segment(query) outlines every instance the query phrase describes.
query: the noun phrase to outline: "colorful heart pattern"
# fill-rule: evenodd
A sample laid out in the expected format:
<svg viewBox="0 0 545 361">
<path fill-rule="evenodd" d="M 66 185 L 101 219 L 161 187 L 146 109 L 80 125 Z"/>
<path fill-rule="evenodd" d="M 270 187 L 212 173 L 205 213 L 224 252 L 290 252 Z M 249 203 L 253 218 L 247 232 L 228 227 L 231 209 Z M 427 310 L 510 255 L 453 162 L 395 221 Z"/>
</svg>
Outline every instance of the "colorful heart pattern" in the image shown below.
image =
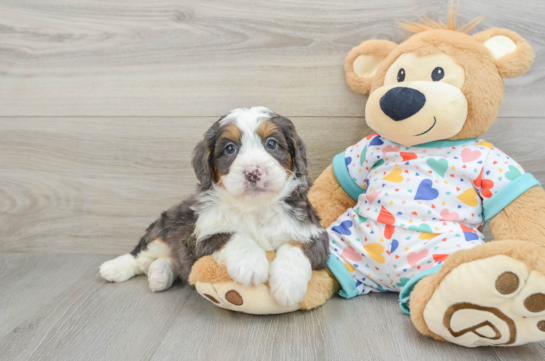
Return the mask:
<svg viewBox="0 0 545 361">
<path fill-rule="evenodd" d="M 360 293 L 377 292 L 398 292 L 418 273 L 441 264 L 454 252 L 472 248 L 483 243 L 484 236 L 479 231 L 484 222 L 483 203 L 497 196 L 499 191 L 524 174 L 520 165 L 491 144 L 483 140 L 452 141 L 436 143 L 441 147 L 433 148 L 422 146 L 408 147 L 393 143 L 375 134 L 367 137 L 345 151 L 345 161 L 350 177 L 363 191 L 355 207 L 350 209 L 328 228 L 331 254 L 338 258 L 354 279 L 357 288 Z"/>
<path fill-rule="evenodd" d="M 411 267 L 416 267 L 417 263 L 422 260 L 428 255 L 428 249 L 424 249 L 418 252 L 412 252 L 408 253 L 407 258 L 407 260 Z"/>
<path fill-rule="evenodd" d="M 332 227 L 332 230 L 337 233 L 343 235 L 351 235 L 352 233 L 351 229 L 350 228 L 352 227 L 353 223 L 351 220 L 348 220 L 344 221 L 340 224 Z"/>
<path fill-rule="evenodd" d="M 449 212 L 449 210 L 448 209 L 444 209 L 440 212 L 441 220 L 444 221 L 457 221 L 459 218 L 459 214 L 455 212 Z"/>
<path fill-rule="evenodd" d="M 395 183 L 399 183 L 403 182 L 404 179 L 402 175 L 401 177 L 402 171 L 402 169 L 398 168 L 396 168 L 385 177 L 381 179 Z"/>
<path fill-rule="evenodd" d="M 444 176 L 447 170 L 449 165 L 447 160 L 443 158 L 438 159 L 432 158 L 427 158 L 426 163 L 431 169 L 433 171 L 440 176 L 444 178 Z"/>
<path fill-rule="evenodd" d="M 436 199 L 439 195 L 439 191 L 437 189 L 433 188 L 433 184 L 432 180 L 428 179 L 426 179 L 421 181 L 420 185 L 418 186 L 416 194 L 414 198 L 416 200 L 432 200 Z"/>
</svg>

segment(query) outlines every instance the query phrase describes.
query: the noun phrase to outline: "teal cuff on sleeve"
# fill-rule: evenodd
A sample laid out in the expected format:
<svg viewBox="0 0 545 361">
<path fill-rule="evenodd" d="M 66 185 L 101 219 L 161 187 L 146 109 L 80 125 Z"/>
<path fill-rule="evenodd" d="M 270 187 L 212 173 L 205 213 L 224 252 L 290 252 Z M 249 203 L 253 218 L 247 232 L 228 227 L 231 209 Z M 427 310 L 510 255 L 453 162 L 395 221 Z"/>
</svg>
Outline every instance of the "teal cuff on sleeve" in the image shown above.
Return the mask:
<svg viewBox="0 0 545 361">
<path fill-rule="evenodd" d="M 440 269 L 442 265 L 437 265 L 432 267 L 417 274 L 407 282 L 403 288 L 400 293 L 400 306 L 404 313 L 410 315 L 410 310 L 408 306 L 408 303 L 410 299 L 410 295 L 417 283 L 423 278 L 430 275 L 437 273 Z"/>
<path fill-rule="evenodd" d="M 330 254 L 327 263 L 328 267 L 339 282 L 342 288 L 339 292 L 340 296 L 346 299 L 352 298 L 358 295 L 359 291 L 357 290 L 356 283 L 354 279 L 343 263 L 336 257 L 332 254 Z"/>
<path fill-rule="evenodd" d="M 485 220 L 488 221 L 496 215 L 522 194 L 532 187 L 541 185 L 531 173 L 525 173 L 517 178 L 500 190 L 489 199 L 483 202 Z"/>
<path fill-rule="evenodd" d="M 341 186 L 347 193 L 350 197 L 357 201 L 360 194 L 364 193 L 363 189 L 356 184 L 351 177 L 346 164 L 345 159 L 345 152 L 342 152 L 334 157 L 333 162 L 333 169 L 337 180 Z"/>
</svg>

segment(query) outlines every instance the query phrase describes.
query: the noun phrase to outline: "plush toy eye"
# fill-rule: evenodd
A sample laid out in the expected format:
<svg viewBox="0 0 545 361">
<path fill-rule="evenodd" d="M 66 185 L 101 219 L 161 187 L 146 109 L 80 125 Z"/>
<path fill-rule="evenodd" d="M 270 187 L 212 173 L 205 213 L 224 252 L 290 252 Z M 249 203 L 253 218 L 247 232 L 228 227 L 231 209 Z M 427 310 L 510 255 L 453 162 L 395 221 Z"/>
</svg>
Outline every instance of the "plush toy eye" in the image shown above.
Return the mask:
<svg viewBox="0 0 545 361">
<path fill-rule="evenodd" d="M 439 81 L 444 78 L 445 73 L 443 68 L 441 67 L 437 67 L 433 70 L 432 75 L 432 80 L 435 81 Z"/>
<path fill-rule="evenodd" d="M 398 82 L 403 82 L 405 79 L 405 71 L 402 67 L 398 72 L 397 77 Z"/>
<path fill-rule="evenodd" d="M 277 142 L 273 139 L 269 139 L 267 142 L 267 148 L 271 149 L 272 150 L 276 149 L 277 145 Z"/>
<path fill-rule="evenodd" d="M 225 149 L 225 152 L 228 154 L 234 154 L 236 150 L 235 146 L 233 144 L 229 144 Z"/>
</svg>

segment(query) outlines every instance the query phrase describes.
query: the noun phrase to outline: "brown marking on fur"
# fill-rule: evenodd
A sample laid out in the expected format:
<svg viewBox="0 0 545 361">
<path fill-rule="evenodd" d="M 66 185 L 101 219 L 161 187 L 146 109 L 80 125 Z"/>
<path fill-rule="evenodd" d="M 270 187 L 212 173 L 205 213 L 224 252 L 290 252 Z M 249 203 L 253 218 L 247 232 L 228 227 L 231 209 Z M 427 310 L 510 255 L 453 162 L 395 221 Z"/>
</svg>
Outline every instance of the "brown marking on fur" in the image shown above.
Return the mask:
<svg viewBox="0 0 545 361">
<path fill-rule="evenodd" d="M 514 293 L 518 289 L 520 282 L 518 276 L 511 272 L 505 272 L 500 275 L 496 281 L 495 287 L 501 294 L 506 295 Z"/>
<path fill-rule="evenodd" d="M 329 165 L 315 181 L 309 192 L 309 199 L 312 205 L 316 210 L 321 220 L 321 225 L 326 228 L 335 221 L 349 208 L 356 206 L 356 201 L 349 196 L 339 184 L 335 176 L 332 165 Z"/>
<path fill-rule="evenodd" d="M 243 305 L 243 297 L 235 290 L 229 290 L 225 295 L 225 299 L 232 304 L 239 306 Z"/>
<path fill-rule="evenodd" d="M 533 242 L 509 241 L 496 241 L 477 246 L 471 249 L 457 251 L 448 258 L 437 273 L 423 278 L 415 287 L 411 295 L 411 320 L 420 333 L 442 341 L 446 340 L 430 331 L 425 321 L 423 314 L 427 305 L 434 293 L 446 276 L 460 265 L 466 263 L 499 255 L 505 255 L 522 262 L 530 269 L 545 274 L 545 265 L 542 261 L 545 257 L 545 248 Z"/>
<path fill-rule="evenodd" d="M 304 244 L 302 242 L 298 241 L 291 241 L 287 243 L 289 244 L 287 245 L 289 245 L 293 247 L 298 248 L 303 251 L 304 249 Z"/>
<path fill-rule="evenodd" d="M 233 123 L 230 123 L 220 128 L 216 139 L 218 140 L 222 138 L 225 138 L 231 140 L 236 143 L 239 143 L 241 140 L 241 132 L 239 128 Z"/>
<path fill-rule="evenodd" d="M 529 311 L 535 313 L 541 312 L 545 310 L 545 294 L 541 293 L 535 293 L 537 294 L 533 294 L 525 299 L 524 304 L 525 308 Z"/>
<path fill-rule="evenodd" d="M 543 320 L 538 322 L 537 326 L 540 331 L 545 332 L 545 321 Z"/>
<path fill-rule="evenodd" d="M 214 175 L 218 186 L 221 188 L 225 188 L 224 184 L 223 183 L 222 176 L 226 174 L 224 174 L 222 173 L 214 167 L 215 175 Z"/>
<path fill-rule="evenodd" d="M 212 296 L 208 294 L 202 294 L 213 302 L 217 304 L 219 304 L 219 301 Z"/>
<path fill-rule="evenodd" d="M 453 331 L 451 327 L 451 320 L 456 311 L 467 309 L 488 312 L 492 314 L 506 323 L 509 330 L 509 340 L 501 345 L 508 345 L 515 342 L 517 333 L 514 321 L 511 319 L 498 309 L 493 307 L 486 307 L 465 302 L 462 302 L 451 305 L 446 311 L 444 315 L 443 324 L 449 331 L 453 337 L 457 338 L 471 332 L 482 338 L 494 340 L 501 339 L 502 335 L 498 328 L 489 321 L 485 321 L 473 326 L 460 331 Z M 479 329 L 486 326 L 490 327 L 495 333 L 495 337 L 488 337 L 476 331 Z"/>
<path fill-rule="evenodd" d="M 240 143 L 241 139 L 241 131 L 235 124 L 231 123 L 225 126 L 224 126 L 219 129 L 218 134 L 216 138 L 216 145 L 223 139 L 227 139 L 235 143 Z M 223 173 L 216 168 L 214 165 L 213 170 L 213 174 L 215 182 L 221 187 L 223 187 L 223 183 L 221 181 L 221 177 L 229 172 Z"/>
<path fill-rule="evenodd" d="M 157 238 L 155 238 L 150 244 L 155 242 L 164 244 L 165 245 L 166 245 L 169 251 L 169 255 L 168 253 L 167 257 L 171 257 L 172 255 L 172 249 L 170 245 L 161 238 L 159 237 Z M 146 251 L 148 251 L 147 249 Z"/>
<path fill-rule="evenodd" d="M 260 137 L 261 139 L 265 140 L 275 132 L 279 131 L 279 130 L 276 124 L 272 121 L 267 119 L 268 120 L 263 120 L 260 124 L 256 132 Z"/>
<path fill-rule="evenodd" d="M 266 140 L 269 137 L 275 133 L 279 133 L 282 134 L 281 129 L 271 120 L 262 120 L 256 132 L 262 140 Z M 287 177 L 292 176 L 293 167 L 293 163 L 292 154 L 288 151 L 288 155 L 289 161 L 288 166 L 285 168 Z M 291 138 L 295 148 L 298 146 L 294 138 Z"/>
</svg>

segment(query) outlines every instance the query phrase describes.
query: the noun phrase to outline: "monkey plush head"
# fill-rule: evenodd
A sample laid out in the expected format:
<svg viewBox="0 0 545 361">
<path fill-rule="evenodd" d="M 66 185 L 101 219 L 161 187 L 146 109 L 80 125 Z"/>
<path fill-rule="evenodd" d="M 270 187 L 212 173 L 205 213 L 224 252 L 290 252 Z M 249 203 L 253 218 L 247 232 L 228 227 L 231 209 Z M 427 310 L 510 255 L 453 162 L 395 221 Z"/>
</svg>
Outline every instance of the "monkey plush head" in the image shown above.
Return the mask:
<svg viewBox="0 0 545 361">
<path fill-rule="evenodd" d="M 503 78 L 517 77 L 525 73 L 533 62 L 534 54 L 530 45 L 515 32 L 505 29 L 493 28 L 471 36 L 467 34 L 478 22 L 478 18 L 457 31 L 455 21 L 456 13 L 451 21 L 450 11 L 448 24 L 438 23 L 426 18 L 423 24 L 413 23 L 402 24 L 403 28 L 417 33 L 399 45 L 385 40 L 368 40 L 353 48 L 346 57 L 345 68 L 347 81 L 354 91 L 369 95 L 365 113 L 367 124 L 375 131 L 387 139 L 406 146 L 416 145 L 438 140 L 452 140 L 476 138 L 486 132 L 495 120 L 503 99 Z"/>
</svg>

